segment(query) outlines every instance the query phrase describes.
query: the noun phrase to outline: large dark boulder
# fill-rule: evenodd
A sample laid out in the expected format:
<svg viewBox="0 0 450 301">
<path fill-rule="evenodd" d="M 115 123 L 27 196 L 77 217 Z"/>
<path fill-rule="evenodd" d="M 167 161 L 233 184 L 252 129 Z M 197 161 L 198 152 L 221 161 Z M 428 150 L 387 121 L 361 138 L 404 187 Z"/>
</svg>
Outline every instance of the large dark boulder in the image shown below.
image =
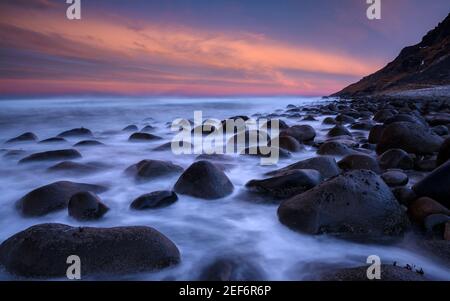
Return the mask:
<svg viewBox="0 0 450 301">
<path fill-rule="evenodd" d="M 93 136 L 92 132 L 88 129 L 81 127 L 82 128 L 77 128 L 66 131 L 63 132 L 58 135 L 58 137 L 81 137 L 86 136 L 84 137 L 89 137 Z"/>
<path fill-rule="evenodd" d="M 290 136 L 294 138 L 301 143 L 313 140 L 316 136 L 316 132 L 312 126 L 308 125 L 296 125 L 284 130 L 280 133 L 280 136 Z"/>
<path fill-rule="evenodd" d="M 290 136 L 282 136 L 278 138 L 278 141 L 279 147 L 290 152 L 298 152 L 304 150 L 304 146 L 294 138 Z M 274 145 L 274 141 L 276 141 L 277 140 L 272 140 L 270 145 Z"/>
<path fill-rule="evenodd" d="M 106 169 L 108 167 L 101 163 L 96 163 L 92 162 L 86 163 L 81 163 L 69 161 L 63 161 L 52 166 L 47 169 L 47 171 L 52 172 L 58 172 L 66 174 L 64 175 L 71 174 L 71 175 L 90 174 L 100 172 Z"/>
<path fill-rule="evenodd" d="M 419 197 L 424 196 L 429 197 L 439 202 L 448 208 L 450 208 L 450 160 L 448 162 L 442 165 L 413 186 L 412 188 Z"/>
<path fill-rule="evenodd" d="M 288 198 L 306 191 L 318 185 L 322 180 L 321 174 L 316 170 L 307 170 L 298 169 L 294 170 L 288 171 L 281 175 L 266 179 L 260 180 L 251 180 L 245 186 L 251 191 L 281 199 Z"/>
<path fill-rule="evenodd" d="M 327 156 L 344 156 L 357 153 L 357 151 L 351 148 L 345 144 L 341 142 L 337 141 L 327 141 L 320 146 L 317 152 L 317 154 Z"/>
<path fill-rule="evenodd" d="M 450 158 L 450 138 L 447 138 L 440 147 L 436 162 L 437 166 L 439 166 L 447 162 Z"/>
<path fill-rule="evenodd" d="M 178 200 L 178 197 L 175 192 L 171 191 L 154 191 L 154 192 L 142 195 L 137 198 L 131 203 L 130 208 L 137 210 L 152 209 L 162 208 L 169 206 Z"/>
<path fill-rule="evenodd" d="M 428 197 L 420 197 L 409 204 L 408 209 L 408 214 L 411 220 L 420 225 L 424 225 L 425 219 L 429 216 L 435 214 L 439 214 L 450 215 L 450 210 L 434 200 Z"/>
<path fill-rule="evenodd" d="M 223 171 L 209 161 L 202 160 L 193 163 L 189 168 L 185 170 L 176 183 L 174 187 L 176 193 L 188 195 L 198 198 L 207 199 L 209 200 L 222 198 L 232 193 L 234 189 L 233 185 Z"/>
<path fill-rule="evenodd" d="M 76 219 L 81 220 L 94 220 L 99 218 L 103 216 L 109 209 L 100 199 L 98 196 L 91 192 L 87 191 L 75 193 L 70 199 L 68 205 L 68 212 L 70 216 Z"/>
<path fill-rule="evenodd" d="M 173 163 L 168 161 L 152 160 L 143 160 L 127 168 L 125 172 L 130 175 L 135 177 L 138 180 L 149 180 L 161 177 L 167 176 L 171 176 L 183 172 L 183 168 Z"/>
<path fill-rule="evenodd" d="M 70 199 L 73 195 L 79 192 L 88 191 L 99 193 L 103 192 L 107 189 L 98 185 L 71 182 L 67 181 L 61 181 L 59 182 L 55 182 L 51 184 L 40 187 L 30 192 L 20 199 L 17 204 L 18 208 L 24 216 L 41 216 L 54 211 L 63 209 L 67 207 Z"/>
<path fill-rule="evenodd" d="M 374 172 L 363 170 L 349 172 L 331 179 L 319 185 L 314 188 L 283 202 L 278 209 L 279 220 L 285 225 L 294 230 L 311 234 L 329 233 L 344 238 L 368 241 L 381 241 L 394 239 L 402 235 L 408 225 L 408 218 L 387 185 Z"/>
<path fill-rule="evenodd" d="M 323 178 L 327 179 L 333 177 L 337 175 L 341 172 L 337 164 L 335 159 L 332 157 L 324 156 L 320 156 L 300 161 L 283 168 L 267 173 L 266 175 L 271 176 L 282 174 L 288 171 L 302 169 L 311 169 L 319 171 Z"/>
<path fill-rule="evenodd" d="M 381 154 L 390 149 L 399 148 L 409 153 L 420 154 L 431 154 L 438 151 L 443 141 L 442 138 L 434 133 L 428 128 L 419 124 L 407 122 L 396 122 L 387 126 L 384 130 L 380 141 L 377 146 L 377 153 Z"/>
<path fill-rule="evenodd" d="M 234 256 L 224 256 L 216 259 L 208 265 L 202 270 L 198 280 L 203 281 L 260 281 L 265 279 L 264 273 L 262 269 L 257 265 L 251 261 L 240 256 L 232 255 Z"/>
<path fill-rule="evenodd" d="M 383 134 L 383 132 L 385 128 L 383 125 L 376 125 L 372 127 L 369 133 L 368 140 L 368 142 L 372 144 L 376 144 L 379 143 Z"/>
<path fill-rule="evenodd" d="M 48 161 L 69 160 L 74 159 L 81 158 L 81 154 L 76 150 L 72 149 L 65 149 L 63 150 L 58 150 L 41 152 L 32 154 L 20 160 L 19 163 L 24 163 L 40 161 Z"/>
<path fill-rule="evenodd" d="M 336 125 L 336 126 L 329 130 L 328 134 L 326 134 L 330 137 L 345 136 L 352 136 L 351 132 L 344 126 L 342 125 Z"/>
<path fill-rule="evenodd" d="M 378 163 L 376 159 L 371 156 L 363 154 L 353 154 L 345 157 L 341 160 L 338 162 L 338 166 L 344 171 L 355 170 L 361 169 L 370 170 L 376 173 L 380 173 L 380 168 Z"/>
<path fill-rule="evenodd" d="M 38 139 L 38 138 L 34 133 L 30 132 L 26 132 L 14 138 L 7 140 L 6 143 L 24 142 L 31 141 L 37 141 Z"/>
<path fill-rule="evenodd" d="M 381 168 L 386 169 L 395 169 L 395 168 L 407 170 L 414 168 L 414 161 L 408 153 L 401 149 L 390 149 L 379 156 L 378 160 Z"/>
<path fill-rule="evenodd" d="M 153 228 L 141 226 L 137 227 L 98 228 L 86 227 L 73 227 L 61 224 L 41 224 L 31 227 L 10 237 L 0 245 L 0 262 L 9 273 L 26 277 L 65 277 L 69 266 L 66 262 L 69 256 L 74 255 L 79 256 L 81 263 L 81 276 L 121 274 L 154 271 L 176 264 L 180 262 L 180 254 L 176 245 L 165 236 Z"/>
<path fill-rule="evenodd" d="M 135 142 L 144 141 L 151 141 L 163 139 L 160 137 L 149 133 L 141 132 L 137 132 L 130 135 L 129 140 L 130 141 L 137 141 Z"/>
</svg>

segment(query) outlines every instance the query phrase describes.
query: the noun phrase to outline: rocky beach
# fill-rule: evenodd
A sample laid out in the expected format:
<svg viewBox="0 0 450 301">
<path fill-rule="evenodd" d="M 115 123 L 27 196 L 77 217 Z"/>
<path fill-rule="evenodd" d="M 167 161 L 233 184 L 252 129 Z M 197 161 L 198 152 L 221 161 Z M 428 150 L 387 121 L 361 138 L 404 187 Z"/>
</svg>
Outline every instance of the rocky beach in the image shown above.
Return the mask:
<svg viewBox="0 0 450 301">
<path fill-rule="evenodd" d="M 78 253 L 83 264 L 83 276 L 90 279 L 233 280 L 365 280 L 366 257 L 377 254 L 382 260 L 383 280 L 449 280 L 450 253 L 449 190 L 450 166 L 449 139 L 450 101 L 377 99 L 290 99 L 277 100 L 286 104 L 275 108 L 271 99 L 236 100 L 180 101 L 155 103 L 142 101 L 138 112 L 128 102 L 106 101 L 94 104 L 66 101 L 35 102 L 36 110 L 24 109 L 19 100 L 4 103 L 9 110 L 3 112 L 1 163 L 3 192 L 0 203 L 2 209 L 0 259 L 3 279 L 60 279 L 65 277 L 67 256 Z M 276 165 L 262 166 L 257 157 L 238 153 L 219 155 L 174 155 L 167 145 L 175 134 L 167 125 L 171 117 L 180 117 L 179 113 L 206 107 L 211 106 L 206 115 L 225 119 L 238 115 L 242 118 L 264 118 L 280 121 L 279 146 L 284 154 Z M 137 143 L 132 137 L 144 137 Z"/>
</svg>

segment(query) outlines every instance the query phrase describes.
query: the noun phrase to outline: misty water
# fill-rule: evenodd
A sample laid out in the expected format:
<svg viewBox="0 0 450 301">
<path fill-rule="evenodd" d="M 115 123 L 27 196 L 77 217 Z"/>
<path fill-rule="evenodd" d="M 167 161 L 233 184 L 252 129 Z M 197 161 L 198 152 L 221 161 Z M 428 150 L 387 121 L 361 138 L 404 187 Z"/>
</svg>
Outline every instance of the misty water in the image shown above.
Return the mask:
<svg viewBox="0 0 450 301">
<path fill-rule="evenodd" d="M 195 280 L 203 268 L 217 257 L 226 256 L 239 258 L 259 265 L 267 280 L 300 280 L 305 279 L 327 266 L 342 267 L 365 266 L 368 255 L 379 255 L 383 263 L 390 264 L 395 261 L 400 265 L 410 264 L 423 269 L 429 278 L 450 280 L 450 272 L 446 266 L 410 247 L 410 236 L 395 245 L 359 244 L 335 239 L 328 236 L 313 236 L 293 232 L 279 222 L 276 213 L 278 205 L 254 203 L 242 198 L 245 183 L 252 179 L 262 178 L 265 172 L 282 167 L 297 161 L 315 156 L 314 152 L 307 147 L 306 151 L 294 154 L 288 159 L 281 159 L 276 166 L 261 166 L 258 158 L 233 155 L 232 168 L 225 172 L 235 186 L 234 193 L 226 198 L 210 201 L 179 195 L 179 200 L 171 206 L 156 210 L 134 211 L 129 208 L 131 202 L 140 195 L 158 190 L 171 190 L 178 176 L 136 183 L 134 179 L 124 174 L 125 168 L 144 159 L 167 160 L 186 168 L 195 161 L 197 154 L 176 156 L 169 151 L 155 152 L 153 148 L 171 140 L 174 135 L 166 123 L 178 118 L 192 119 L 195 110 L 202 110 L 204 117 L 221 119 L 232 116 L 274 113 L 278 110 L 285 109 L 288 104 L 305 105 L 322 101 L 317 98 L 244 98 L 222 99 L 131 99 L 82 98 L 60 100 L 56 99 L 6 100 L 0 102 L 0 148 L 3 154 L 7 150 L 20 149 L 26 152 L 18 157 L 5 157 L 0 153 L 0 241 L 35 224 L 52 222 L 78 226 L 108 227 L 140 225 L 154 227 L 173 241 L 181 251 L 181 264 L 158 272 L 116 277 L 109 279 L 152 280 Z M 32 189 L 60 180 L 105 185 L 110 189 L 99 196 L 111 210 L 98 221 L 81 222 L 69 217 L 67 211 L 63 210 L 36 218 L 22 217 L 13 204 Z M 18 160 L 34 152 L 69 148 L 84 138 L 67 138 L 68 143 L 50 144 L 40 144 L 33 142 L 5 144 L 6 140 L 28 131 L 35 133 L 41 140 L 55 136 L 62 131 L 85 126 L 93 131 L 95 139 L 106 145 L 100 146 L 77 147 L 83 157 L 77 162 L 99 162 L 108 165 L 104 171 L 90 175 L 74 176 L 61 173 L 51 173 L 45 170 L 56 162 L 47 162 L 19 165 Z M 136 124 L 140 129 L 147 125 L 157 127 L 153 133 L 165 139 L 146 143 L 133 143 L 128 141 L 129 132 L 120 131 L 129 124 Z M 321 137 L 329 127 L 322 125 L 321 118 L 317 121 L 302 121 L 298 118 L 283 118 L 289 125 L 300 124 L 311 124 Z M 0 271 L 0 280 L 17 279 L 4 271 Z"/>
</svg>

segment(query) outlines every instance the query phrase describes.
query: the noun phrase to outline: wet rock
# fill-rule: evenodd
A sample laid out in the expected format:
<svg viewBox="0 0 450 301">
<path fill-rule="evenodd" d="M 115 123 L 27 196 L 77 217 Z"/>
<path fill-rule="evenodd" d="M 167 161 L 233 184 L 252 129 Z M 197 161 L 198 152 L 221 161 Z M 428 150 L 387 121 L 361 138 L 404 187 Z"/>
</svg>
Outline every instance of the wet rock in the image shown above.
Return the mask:
<svg viewBox="0 0 450 301">
<path fill-rule="evenodd" d="M 98 196 L 93 193 L 88 191 L 80 192 L 73 195 L 70 199 L 68 205 L 68 212 L 70 216 L 76 219 L 81 220 L 94 220 L 99 218 L 103 216 L 109 209 L 104 203 L 102 203 Z"/>
<path fill-rule="evenodd" d="M 134 133 L 129 137 L 129 141 L 151 141 L 163 139 L 161 137 L 148 133 L 136 132 L 138 133 Z"/>
<path fill-rule="evenodd" d="M 426 126 L 426 122 L 422 119 L 416 116 L 415 116 L 408 114 L 399 114 L 395 116 L 384 121 L 384 124 L 387 125 L 398 122 L 402 122 L 411 123 L 419 125 Z"/>
<path fill-rule="evenodd" d="M 141 132 L 151 132 L 155 130 L 155 127 L 150 125 L 148 125 L 144 126 L 141 130 Z"/>
<path fill-rule="evenodd" d="M 287 172 L 282 175 L 262 180 L 251 180 L 245 186 L 251 191 L 281 199 L 288 198 L 306 191 L 318 185 L 322 180 L 321 174 L 315 170 L 304 170 L 299 169 L 293 170 Z"/>
<path fill-rule="evenodd" d="M 359 121 L 361 122 L 357 122 L 351 125 L 351 129 L 357 130 L 368 131 L 369 131 L 376 125 L 371 122 L 367 121 Z"/>
<path fill-rule="evenodd" d="M 368 138 L 368 142 L 372 144 L 376 144 L 380 142 L 383 132 L 385 127 L 382 125 L 376 125 L 370 130 Z"/>
<path fill-rule="evenodd" d="M 321 145 L 318 151 L 317 150 L 317 154 L 321 155 L 336 156 L 344 156 L 357 153 L 357 152 L 346 145 L 342 143 L 335 141 L 328 141 Z"/>
<path fill-rule="evenodd" d="M 377 111 L 373 118 L 373 120 L 378 122 L 381 123 L 382 123 L 390 118 L 394 117 L 398 112 L 394 110 L 388 109 L 384 109 Z"/>
<path fill-rule="evenodd" d="M 312 234 L 319 234 L 328 233 L 346 239 L 369 241 L 389 241 L 401 236 L 408 226 L 408 220 L 403 210 L 386 184 L 374 172 L 363 170 L 349 172 L 331 179 L 319 185 L 314 188 L 283 202 L 278 209 L 278 216 L 281 223 L 296 231 Z"/>
<path fill-rule="evenodd" d="M 25 153 L 26 155 L 26 151 L 22 150 L 7 150 L 3 155 L 4 158 L 15 158 L 23 156 Z"/>
<path fill-rule="evenodd" d="M 106 165 L 99 163 L 80 163 L 69 161 L 65 161 L 58 163 L 48 168 L 47 171 L 52 172 L 61 172 L 65 174 L 89 174 L 98 172 L 103 171 L 106 167 Z"/>
<path fill-rule="evenodd" d="M 414 168 L 415 170 L 428 172 L 433 171 L 436 167 L 436 160 L 432 158 L 427 158 L 429 159 L 419 159 L 414 162 Z"/>
<path fill-rule="evenodd" d="M 74 147 L 92 146 L 104 146 L 104 144 L 98 141 L 94 140 L 84 140 L 79 142 L 75 144 L 74 143 Z"/>
<path fill-rule="evenodd" d="M 35 153 L 28 156 L 20 160 L 19 163 L 26 163 L 40 161 L 48 161 L 69 160 L 74 159 L 81 158 L 81 154 L 76 150 L 72 149 L 66 149 L 62 150 L 48 151 L 45 152 Z"/>
<path fill-rule="evenodd" d="M 251 147 L 246 148 L 239 154 L 244 155 L 254 156 L 258 157 L 267 158 L 273 157 L 275 161 L 276 159 L 277 161 L 276 157 L 281 158 L 287 158 L 291 157 L 291 153 L 286 150 L 281 148 L 279 148 L 272 146 L 253 146 Z M 277 155 L 274 154 L 279 154 Z"/>
<path fill-rule="evenodd" d="M 343 124 L 351 124 L 355 122 L 355 119 L 353 117 L 346 115 L 342 114 L 338 114 L 340 115 L 336 116 L 335 120 Z"/>
<path fill-rule="evenodd" d="M 260 281 L 265 279 L 264 273 L 261 268 L 251 261 L 247 260 L 235 255 L 228 257 L 224 257 L 218 258 L 204 268 L 201 273 L 198 280 L 203 281 Z"/>
<path fill-rule="evenodd" d="M 378 163 L 376 159 L 368 155 L 360 154 L 353 154 L 345 157 L 340 161 L 338 162 L 338 166 L 342 169 L 346 171 L 352 170 L 356 170 L 361 169 L 370 170 L 376 173 L 380 173 L 380 168 Z"/>
<path fill-rule="evenodd" d="M 21 213 L 25 216 L 41 216 L 51 212 L 66 208 L 71 197 L 78 192 L 88 191 L 96 193 L 104 192 L 107 188 L 97 185 L 71 182 L 67 181 L 61 181 L 40 187 L 28 193 L 18 201 L 17 206 Z"/>
<path fill-rule="evenodd" d="M 342 125 L 337 125 L 331 129 L 328 133 L 327 135 L 330 137 L 343 136 L 352 136 L 351 132 L 344 126 Z"/>
<path fill-rule="evenodd" d="M 333 177 L 337 175 L 341 172 L 337 164 L 335 159 L 332 157 L 320 156 L 297 162 L 281 169 L 276 170 L 268 173 L 265 175 L 271 176 L 280 175 L 292 170 L 305 169 L 311 169 L 319 171 L 323 178 L 327 179 Z"/>
<path fill-rule="evenodd" d="M 153 147 L 153 151 L 171 151 L 172 149 L 172 142 L 168 142 L 154 148 Z M 186 148 L 188 150 L 193 150 L 194 146 L 190 143 L 186 141 L 179 141 L 174 145 L 182 149 Z"/>
<path fill-rule="evenodd" d="M 411 220 L 418 224 L 423 225 L 426 217 L 433 214 L 441 214 L 450 215 L 450 211 L 442 205 L 434 200 L 430 198 L 426 197 L 421 197 L 412 202 L 408 208 L 408 214 Z"/>
<path fill-rule="evenodd" d="M 142 195 L 137 198 L 131 203 L 130 208 L 137 210 L 152 209 L 163 208 L 169 206 L 177 201 L 178 197 L 175 192 L 171 191 L 154 191 L 154 192 L 147 194 Z"/>
<path fill-rule="evenodd" d="M 6 143 L 24 142 L 31 141 L 37 141 L 38 139 L 38 138 L 35 134 L 30 132 L 26 132 L 14 138 L 7 140 Z"/>
<path fill-rule="evenodd" d="M 439 125 L 441 126 L 436 126 L 432 128 L 432 131 L 436 134 L 440 136 L 444 136 L 449 134 L 449 129 L 444 125 Z"/>
<path fill-rule="evenodd" d="M 304 121 L 317 121 L 317 120 L 314 115 L 307 115 L 301 120 Z"/>
<path fill-rule="evenodd" d="M 93 136 L 92 132 L 88 129 L 81 127 L 83 128 L 77 128 L 66 131 L 63 132 L 58 135 L 58 137 L 77 137 L 86 136 L 90 137 Z"/>
<path fill-rule="evenodd" d="M 443 143 L 440 148 L 437 158 L 436 164 L 438 165 L 436 166 L 440 166 L 442 165 L 450 159 L 450 138 L 447 138 Z"/>
<path fill-rule="evenodd" d="M 450 208 L 450 162 L 447 162 L 432 172 L 423 179 L 414 185 L 412 188 L 418 196 L 426 196 L 431 198 L 439 202 L 445 206 Z"/>
<path fill-rule="evenodd" d="M 278 140 L 279 147 L 286 150 L 290 152 L 299 152 L 303 150 L 304 150 L 304 146 L 301 144 L 294 138 L 290 136 L 280 136 Z M 273 142 L 273 140 L 272 139 L 271 146 Z"/>
<path fill-rule="evenodd" d="M 386 169 L 394 169 L 396 168 L 406 170 L 412 169 L 414 166 L 414 162 L 408 153 L 401 149 L 390 149 L 379 156 L 378 160 L 381 168 Z"/>
<path fill-rule="evenodd" d="M 279 130 L 288 129 L 289 127 L 286 123 L 286 122 L 280 119 L 272 119 L 270 120 L 269 120 L 260 128 L 265 129 L 272 129 L 273 126 L 277 123 L 278 123 L 278 128 Z"/>
<path fill-rule="evenodd" d="M 54 137 L 50 138 L 43 140 L 39 142 L 40 144 L 53 143 L 62 143 L 67 142 L 67 140 L 61 137 Z"/>
<path fill-rule="evenodd" d="M 321 276 L 319 280 L 324 281 L 427 281 L 427 278 L 416 271 L 410 270 L 406 268 L 397 266 L 382 264 L 381 267 L 381 280 L 368 280 L 367 274 L 368 266 L 364 266 L 355 268 L 351 268 L 341 269 L 334 271 L 325 273 Z"/>
<path fill-rule="evenodd" d="M 380 141 L 377 146 L 377 153 L 380 154 L 390 149 L 397 148 L 402 149 L 408 153 L 421 154 L 431 154 L 438 151 L 442 142 L 443 142 L 442 138 L 438 136 L 422 125 L 406 122 L 395 122 L 386 127 L 383 133 Z"/>
<path fill-rule="evenodd" d="M 306 141 L 310 141 L 314 139 L 316 135 L 314 128 L 309 125 L 296 125 L 289 128 L 290 129 L 283 130 L 280 134 L 280 136 L 290 136 L 294 138 L 299 142 L 302 143 Z"/>
<path fill-rule="evenodd" d="M 130 125 L 126 126 L 126 127 L 121 130 L 123 131 L 132 132 L 136 132 L 138 131 L 138 127 L 135 125 Z"/>
<path fill-rule="evenodd" d="M 68 257 L 75 254 L 80 257 L 82 265 L 83 276 L 121 274 L 154 271 L 176 264 L 180 262 L 180 254 L 176 245 L 165 236 L 153 228 L 147 227 L 123 227 L 107 228 L 73 227 L 61 224 L 40 224 L 31 227 L 10 237 L 0 245 L 0 261 L 7 271 L 12 274 L 27 277 L 65 277 L 68 266 L 66 262 Z"/>
<path fill-rule="evenodd" d="M 180 177 L 174 187 L 176 193 L 188 195 L 198 198 L 207 199 L 209 200 L 222 198 L 232 193 L 234 189 L 233 185 L 224 172 L 217 167 L 213 163 L 203 160 L 193 163 Z"/>
<path fill-rule="evenodd" d="M 231 149 L 237 152 L 241 146 L 242 147 L 247 148 L 253 146 L 267 146 L 271 140 L 270 136 L 267 132 L 260 130 L 247 130 L 236 134 L 227 141 L 227 149 Z"/>
<path fill-rule="evenodd" d="M 450 222 L 450 216 L 445 214 L 432 214 L 427 216 L 424 220 L 424 227 L 427 233 L 428 234 L 432 236 L 438 233 L 437 237 L 442 239 L 445 235 L 445 231 L 446 223 Z"/>
<path fill-rule="evenodd" d="M 409 182 L 409 179 L 407 175 L 400 171 L 393 170 L 389 170 L 381 175 L 381 176 L 383 180 L 387 185 L 391 187 L 404 186 Z"/>
<path fill-rule="evenodd" d="M 125 172 L 130 175 L 134 176 L 137 180 L 149 180 L 161 177 L 174 175 L 183 172 L 183 168 L 168 161 L 154 160 L 143 160 L 127 168 Z"/>
<path fill-rule="evenodd" d="M 326 117 L 323 121 L 322 123 L 325 125 L 333 125 L 337 124 L 336 120 L 332 117 Z"/>
<path fill-rule="evenodd" d="M 403 186 L 404 187 L 395 187 L 391 190 L 398 201 L 398 202 L 406 207 L 409 207 L 412 202 L 417 199 L 417 196 L 415 192 L 411 189 L 407 187 Z"/>
</svg>

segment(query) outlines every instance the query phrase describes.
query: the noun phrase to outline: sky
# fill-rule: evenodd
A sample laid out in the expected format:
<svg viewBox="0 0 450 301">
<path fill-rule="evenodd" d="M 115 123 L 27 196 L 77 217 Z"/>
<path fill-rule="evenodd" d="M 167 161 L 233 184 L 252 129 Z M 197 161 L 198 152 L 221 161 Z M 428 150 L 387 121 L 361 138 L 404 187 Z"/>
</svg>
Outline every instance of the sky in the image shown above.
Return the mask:
<svg viewBox="0 0 450 301">
<path fill-rule="evenodd" d="M 378 70 L 394 59 L 403 47 L 418 43 L 424 35 L 446 17 L 450 10 L 450 2 L 446 0 L 381 0 L 381 20 L 369 20 L 366 16 L 367 0 L 120 0 L 81 0 L 81 20 L 68 20 L 66 16 L 68 5 L 65 0 L 1 0 L 0 5 L 0 97 L 18 97 L 92 95 L 146 96 L 151 95 L 214 96 L 231 96 L 252 95 L 257 96 L 290 95 L 321 96 L 330 94 Z"/>
</svg>

